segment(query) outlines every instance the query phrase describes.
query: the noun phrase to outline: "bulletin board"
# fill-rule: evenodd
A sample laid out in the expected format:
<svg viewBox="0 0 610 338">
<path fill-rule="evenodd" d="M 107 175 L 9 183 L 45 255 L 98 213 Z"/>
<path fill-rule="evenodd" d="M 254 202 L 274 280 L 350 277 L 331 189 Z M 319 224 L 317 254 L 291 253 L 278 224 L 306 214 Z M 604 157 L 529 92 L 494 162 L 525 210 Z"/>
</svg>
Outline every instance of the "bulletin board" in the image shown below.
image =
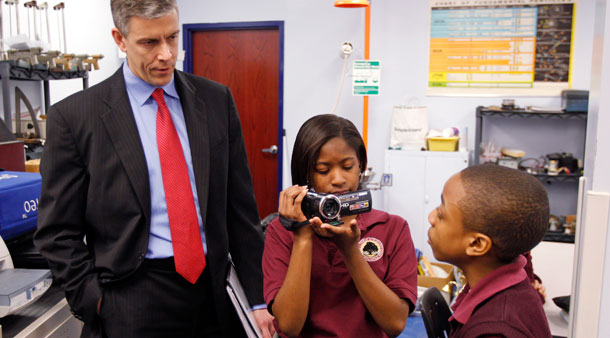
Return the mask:
<svg viewBox="0 0 610 338">
<path fill-rule="evenodd" d="M 572 56 L 576 7 L 576 0 L 430 0 L 430 33 L 428 95 L 469 96 L 552 96 L 559 95 L 562 89 L 570 88 Z"/>
</svg>

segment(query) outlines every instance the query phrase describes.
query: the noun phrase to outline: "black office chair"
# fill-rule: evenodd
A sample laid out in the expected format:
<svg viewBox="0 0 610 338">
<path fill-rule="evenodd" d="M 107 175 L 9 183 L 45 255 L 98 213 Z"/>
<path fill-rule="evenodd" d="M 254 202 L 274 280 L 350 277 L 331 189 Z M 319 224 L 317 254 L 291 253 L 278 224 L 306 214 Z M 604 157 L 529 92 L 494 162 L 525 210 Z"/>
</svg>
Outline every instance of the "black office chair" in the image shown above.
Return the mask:
<svg viewBox="0 0 610 338">
<path fill-rule="evenodd" d="M 265 217 L 260 221 L 260 225 L 264 236 L 265 236 L 267 227 L 273 220 L 279 216 L 279 213 L 277 212 L 273 212 Z"/>
<path fill-rule="evenodd" d="M 449 332 L 450 328 L 449 323 L 449 319 L 452 314 L 450 309 L 440 292 L 436 287 L 429 287 L 423 294 L 420 300 L 420 307 L 427 334 L 429 338 L 442 338 L 449 337 Z"/>
</svg>

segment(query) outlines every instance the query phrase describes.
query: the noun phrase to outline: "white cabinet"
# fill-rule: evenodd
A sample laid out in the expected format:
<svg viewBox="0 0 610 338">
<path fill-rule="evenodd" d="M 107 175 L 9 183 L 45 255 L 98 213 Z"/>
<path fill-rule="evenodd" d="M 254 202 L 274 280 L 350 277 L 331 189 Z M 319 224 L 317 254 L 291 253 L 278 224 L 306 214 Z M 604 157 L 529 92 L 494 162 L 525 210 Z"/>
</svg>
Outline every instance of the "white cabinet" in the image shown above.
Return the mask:
<svg viewBox="0 0 610 338">
<path fill-rule="evenodd" d="M 534 273 L 539 276 L 546 289 L 546 301 L 544 308 L 552 335 L 557 336 L 568 336 L 568 324 L 561 314 L 561 309 L 555 305 L 552 299 L 555 297 L 571 295 L 574 258 L 574 244 L 557 242 L 541 241 L 535 248 L 531 250 L 532 261 Z"/>
<path fill-rule="evenodd" d="M 385 211 L 401 216 L 408 221 L 415 248 L 421 250 L 428 258 L 433 259 L 432 252 L 427 242 L 427 231 L 429 227 L 428 213 L 440 204 L 440 198 L 445 183 L 450 177 L 468 166 L 468 152 L 442 152 L 420 151 L 386 150 L 384 173 L 391 173 L 393 177 L 392 186 L 384 187 L 383 196 Z"/>
</svg>

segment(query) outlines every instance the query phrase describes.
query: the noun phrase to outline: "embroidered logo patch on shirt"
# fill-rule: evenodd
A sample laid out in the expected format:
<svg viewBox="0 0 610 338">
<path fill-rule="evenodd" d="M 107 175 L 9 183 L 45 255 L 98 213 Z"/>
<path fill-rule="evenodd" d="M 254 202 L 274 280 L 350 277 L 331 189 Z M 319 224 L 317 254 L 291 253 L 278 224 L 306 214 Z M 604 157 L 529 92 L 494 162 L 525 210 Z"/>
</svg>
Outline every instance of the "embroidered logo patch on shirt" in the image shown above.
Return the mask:
<svg viewBox="0 0 610 338">
<path fill-rule="evenodd" d="M 366 237 L 359 241 L 359 246 L 360 250 L 364 257 L 367 262 L 373 262 L 379 260 L 383 255 L 384 250 L 383 245 L 381 241 L 375 238 L 370 237 Z"/>
</svg>

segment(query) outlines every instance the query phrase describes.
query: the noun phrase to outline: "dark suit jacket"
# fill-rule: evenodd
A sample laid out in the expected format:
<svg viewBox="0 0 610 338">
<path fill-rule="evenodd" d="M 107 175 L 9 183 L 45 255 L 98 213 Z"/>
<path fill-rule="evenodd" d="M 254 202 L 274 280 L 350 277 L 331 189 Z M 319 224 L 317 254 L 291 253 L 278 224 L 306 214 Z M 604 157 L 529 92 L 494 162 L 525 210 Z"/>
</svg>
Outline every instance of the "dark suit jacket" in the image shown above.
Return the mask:
<svg viewBox="0 0 610 338">
<path fill-rule="evenodd" d="M 56 280 L 65 288 L 66 296 L 74 314 L 86 322 L 96 318 L 96 308 L 104 283 L 124 278 L 136 270 L 144 260 L 148 245 L 151 208 L 148 171 L 144 153 L 126 90 L 121 68 L 112 77 L 90 88 L 75 94 L 51 107 L 47 119 L 47 138 L 41 162 L 42 193 L 39 205 L 39 223 L 34 238 L 36 246 L 47 260 Z M 208 248 L 206 269 L 210 269 L 217 311 L 224 328 L 233 325 L 230 321 L 234 314 L 225 292 L 225 280 L 230 252 L 251 304 L 263 304 L 261 262 L 263 242 L 239 118 L 231 93 L 225 85 L 176 70 L 174 78 L 185 116 L 200 207 Z"/>
</svg>

